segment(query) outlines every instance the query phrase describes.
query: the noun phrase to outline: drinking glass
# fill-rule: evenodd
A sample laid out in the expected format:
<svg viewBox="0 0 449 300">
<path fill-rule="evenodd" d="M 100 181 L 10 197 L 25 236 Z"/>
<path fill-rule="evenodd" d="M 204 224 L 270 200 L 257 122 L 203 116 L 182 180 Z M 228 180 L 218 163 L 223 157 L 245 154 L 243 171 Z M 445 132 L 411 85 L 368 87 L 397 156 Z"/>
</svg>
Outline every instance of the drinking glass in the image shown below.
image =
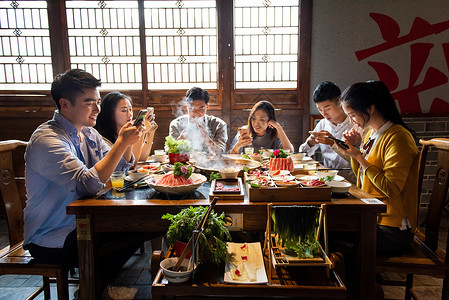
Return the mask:
<svg viewBox="0 0 449 300">
<path fill-rule="evenodd" d="M 124 186 L 125 172 L 123 171 L 114 171 L 112 175 L 111 176 L 111 184 L 113 189 L 116 190 L 123 187 Z"/>
<path fill-rule="evenodd" d="M 254 152 L 254 148 L 252 147 L 245 147 L 244 150 L 245 154 L 250 155 L 252 155 Z"/>
</svg>

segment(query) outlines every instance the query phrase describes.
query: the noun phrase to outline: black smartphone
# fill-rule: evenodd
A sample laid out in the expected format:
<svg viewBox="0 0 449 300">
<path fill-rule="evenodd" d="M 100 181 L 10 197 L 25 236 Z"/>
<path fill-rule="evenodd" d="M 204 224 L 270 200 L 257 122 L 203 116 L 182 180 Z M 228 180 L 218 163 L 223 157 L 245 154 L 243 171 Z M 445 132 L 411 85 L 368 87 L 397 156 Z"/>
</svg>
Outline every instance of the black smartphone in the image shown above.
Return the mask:
<svg viewBox="0 0 449 300">
<path fill-rule="evenodd" d="M 345 149 L 349 149 L 349 146 L 343 141 L 338 139 L 331 136 L 324 136 L 327 138 L 334 140 L 337 144 Z"/>
<path fill-rule="evenodd" d="M 137 116 L 134 122 L 133 126 L 138 126 L 143 122 L 148 111 L 147 109 L 143 109 L 139 111 Z"/>
</svg>

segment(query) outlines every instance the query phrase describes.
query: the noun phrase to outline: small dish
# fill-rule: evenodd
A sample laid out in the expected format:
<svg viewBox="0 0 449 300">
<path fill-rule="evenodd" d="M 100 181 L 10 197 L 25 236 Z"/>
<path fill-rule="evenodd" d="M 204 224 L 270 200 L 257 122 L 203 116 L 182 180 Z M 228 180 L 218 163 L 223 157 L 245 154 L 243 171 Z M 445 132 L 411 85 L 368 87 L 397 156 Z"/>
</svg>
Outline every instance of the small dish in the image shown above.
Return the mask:
<svg viewBox="0 0 449 300">
<path fill-rule="evenodd" d="M 156 162 L 145 165 L 138 169 L 139 172 L 143 172 L 145 170 L 151 173 L 152 172 L 154 173 L 160 169 L 161 163 L 157 162 Z"/>
<path fill-rule="evenodd" d="M 300 183 L 296 181 L 277 181 L 275 182 L 276 186 L 281 187 L 294 187 L 299 185 Z"/>
<path fill-rule="evenodd" d="M 237 178 L 240 171 L 240 169 L 234 168 L 224 168 L 220 170 L 221 177 L 225 179 L 233 179 Z"/>
<path fill-rule="evenodd" d="M 339 175 L 335 175 L 335 176 L 332 181 L 343 181 L 344 179 L 345 178 Z"/>
<path fill-rule="evenodd" d="M 303 169 L 306 170 L 316 170 L 316 166 L 317 168 L 316 164 L 308 163 L 307 163 L 303 165 Z"/>
<path fill-rule="evenodd" d="M 158 155 L 154 154 L 153 156 L 152 154 L 152 158 L 154 162 L 158 162 L 161 163 L 166 161 L 167 157 L 166 155 L 162 154 L 163 155 Z"/>
<path fill-rule="evenodd" d="M 252 153 L 254 154 L 250 155 L 251 159 L 252 159 L 256 161 L 261 161 L 263 157 L 263 155 L 258 153 Z"/>
<path fill-rule="evenodd" d="M 268 180 L 269 178 L 268 176 L 262 175 L 248 175 L 248 180 L 252 181 L 253 180 L 260 179 L 264 179 Z"/>
<path fill-rule="evenodd" d="M 316 170 L 314 175 L 318 176 L 320 178 L 331 177 L 335 177 L 336 174 L 337 176 L 338 171 L 336 170 Z"/>
<path fill-rule="evenodd" d="M 180 283 L 185 282 L 189 280 L 194 270 L 194 269 L 190 263 L 190 269 L 188 269 L 189 265 L 189 261 L 188 259 L 184 259 L 181 264 L 180 269 L 185 269 L 185 271 L 175 271 L 169 269 L 172 268 L 176 265 L 178 261 L 178 257 L 171 257 L 173 258 L 168 258 L 161 261 L 160 266 L 162 270 L 162 272 L 167 281 L 171 283 Z"/>
<path fill-rule="evenodd" d="M 351 187 L 351 183 L 346 182 L 342 181 L 329 181 L 331 182 L 327 182 L 326 185 L 331 187 L 332 194 L 333 193 L 344 194 L 349 192 L 349 188 Z"/>
<path fill-rule="evenodd" d="M 290 175 L 290 171 L 286 170 L 278 170 L 274 171 L 270 171 L 269 173 L 271 176 L 275 176 Z"/>
<path fill-rule="evenodd" d="M 291 154 L 290 155 L 294 161 L 299 161 L 303 160 L 303 159 L 305 155 L 305 153 L 303 152 L 300 152 Z"/>
<path fill-rule="evenodd" d="M 300 181 L 309 181 L 315 179 L 315 180 L 319 179 L 318 176 L 312 175 L 296 175 L 295 178 Z"/>
<path fill-rule="evenodd" d="M 272 154 L 272 152 L 275 150 L 268 150 L 264 149 L 260 151 L 262 151 L 262 156 L 265 158 L 270 158 Z"/>
<path fill-rule="evenodd" d="M 129 171 L 125 179 L 126 180 L 131 179 L 128 181 L 132 181 L 140 179 L 150 174 L 150 172 L 146 170 L 132 170 L 130 171 Z"/>
<path fill-rule="evenodd" d="M 290 181 L 295 180 L 295 176 L 291 175 L 276 175 L 278 176 L 274 176 L 271 178 L 275 181 L 287 181 L 285 180 Z M 277 185 L 277 182 L 276 183 Z"/>
<path fill-rule="evenodd" d="M 301 185 L 308 187 L 320 187 L 325 185 L 324 181 L 319 181 L 321 180 L 312 179 L 314 180 L 304 181 L 306 182 L 301 182 Z"/>
</svg>

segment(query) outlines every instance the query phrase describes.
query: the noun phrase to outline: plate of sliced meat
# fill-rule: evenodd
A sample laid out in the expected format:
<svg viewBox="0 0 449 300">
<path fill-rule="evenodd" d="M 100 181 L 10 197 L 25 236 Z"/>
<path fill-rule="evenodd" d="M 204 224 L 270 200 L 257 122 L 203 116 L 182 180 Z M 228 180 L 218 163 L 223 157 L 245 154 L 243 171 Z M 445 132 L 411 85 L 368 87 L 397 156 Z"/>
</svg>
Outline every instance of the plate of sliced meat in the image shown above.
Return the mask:
<svg viewBox="0 0 449 300">
<path fill-rule="evenodd" d="M 174 175 L 172 171 L 164 175 L 154 175 L 150 177 L 146 180 L 147 184 L 154 189 L 159 192 L 171 194 L 186 194 L 196 189 L 208 180 L 206 177 L 200 174 L 194 173 L 188 178 L 186 178 L 182 175 Z"/>
</svg>

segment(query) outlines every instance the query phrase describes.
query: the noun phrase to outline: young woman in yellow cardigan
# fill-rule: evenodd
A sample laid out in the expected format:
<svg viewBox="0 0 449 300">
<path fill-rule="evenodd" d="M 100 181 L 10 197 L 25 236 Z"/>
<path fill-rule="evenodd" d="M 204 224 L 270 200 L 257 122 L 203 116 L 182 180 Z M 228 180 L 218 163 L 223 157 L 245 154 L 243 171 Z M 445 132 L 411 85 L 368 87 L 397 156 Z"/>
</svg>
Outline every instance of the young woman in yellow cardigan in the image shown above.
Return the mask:
<svg viewBox="0 0 449 300">
<path fill-rule="evenodd" d="M 361 137 L 354 129 L 344 134 L 345 139 L 350 148 L 346 150 L 340 147 L 343 152 L 351 157 L 351 166 L 357 178 L 357 186 L 374 197 L 384 202 L 387 206 L 387 212 L 382 214 L 378 217 L 377 240 L 377 251 L 384 254 L 401 252 L 407 249 L 412 241 L 417 222 L 418 200 L 417 190 L 418 182 L 418 150 L 413 133 L 404 123 L 395 104 L 394 100 L 385 84 L 380 81 L 368 81 L 354 84 L 345 90 L 341 97 L 342 107 L 353 123 L 364 129 L 369 129 L 364 139 L 360 150 L 353 146 Z"/>
</svg>

